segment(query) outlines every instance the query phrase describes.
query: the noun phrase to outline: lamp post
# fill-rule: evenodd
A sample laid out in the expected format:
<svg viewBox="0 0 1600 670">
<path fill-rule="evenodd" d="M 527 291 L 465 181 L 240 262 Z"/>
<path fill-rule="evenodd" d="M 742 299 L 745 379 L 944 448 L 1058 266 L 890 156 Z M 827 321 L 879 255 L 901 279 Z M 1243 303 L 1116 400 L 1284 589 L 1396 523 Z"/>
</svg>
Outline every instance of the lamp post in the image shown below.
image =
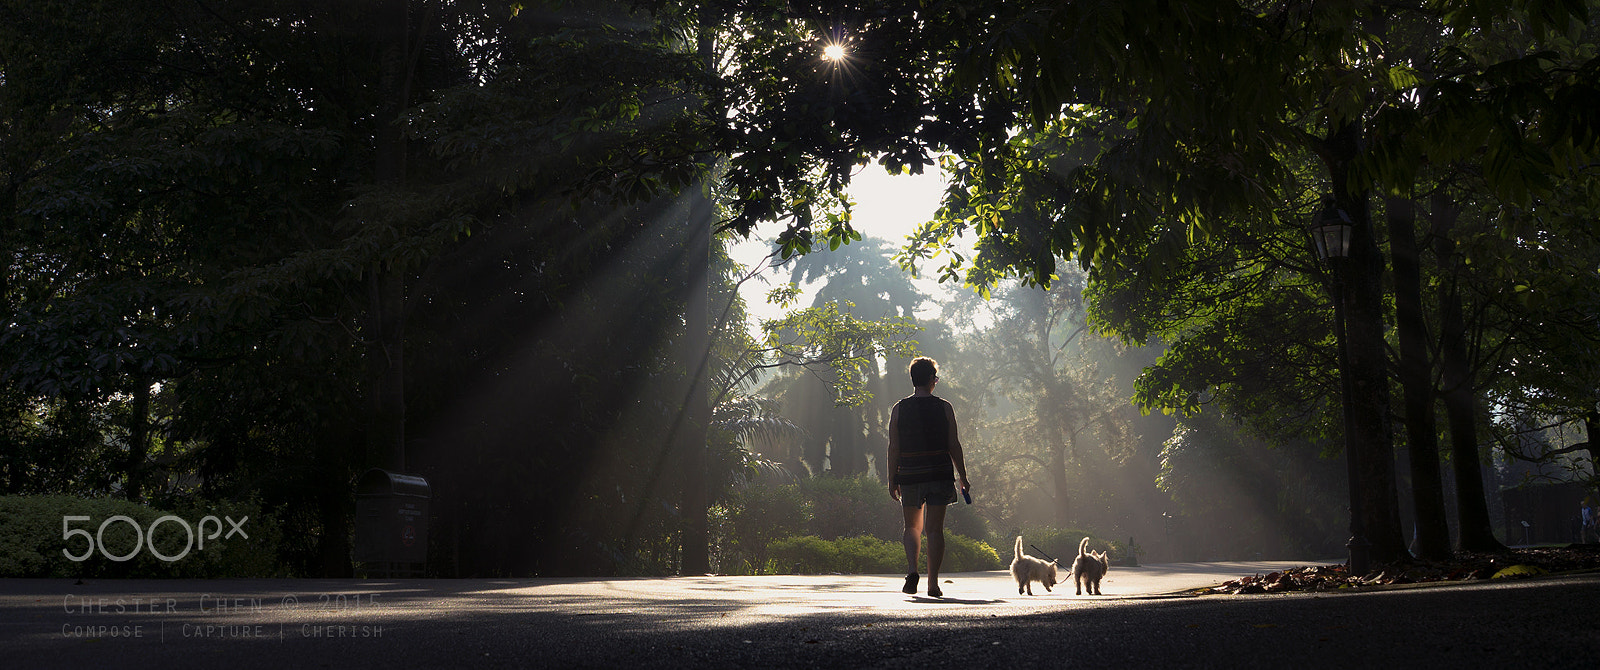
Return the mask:
<svg viewBox="0 0 1600 670">
<path fill-rule="evenodd" d="M 1171 555 L 1168 561 L 1176 563 L 1178 555 L 1177 549 L 1172 543 L 1172 537 L 1171 530 L 1174 519 L 1171 513 L 1163 511 L 1162 515 L 1166 541 L 1166 546 Z"/>
<path fill-rule="evenodd" d="M 1349 552 L 1349 573 L 1355 577 L 1368 573 L 1370 546 L 1365 536 L 1362 499 L 1360 493 L 1357 443 L 1353 439 L 1351 403 L 1352 391 L 1344 310 L 1344 283 L 1345 263 L 1349 253 L 1353 227 L 1349 214 L 1329 202 L 1312 220 L 1309 229 L 1318 257 L 1327 263 L 1333 279 L 1334 303 L 1341 385 L 1343 429 L 1349 481 L 1350 538 L 1346 545 Z"/>
</svg>

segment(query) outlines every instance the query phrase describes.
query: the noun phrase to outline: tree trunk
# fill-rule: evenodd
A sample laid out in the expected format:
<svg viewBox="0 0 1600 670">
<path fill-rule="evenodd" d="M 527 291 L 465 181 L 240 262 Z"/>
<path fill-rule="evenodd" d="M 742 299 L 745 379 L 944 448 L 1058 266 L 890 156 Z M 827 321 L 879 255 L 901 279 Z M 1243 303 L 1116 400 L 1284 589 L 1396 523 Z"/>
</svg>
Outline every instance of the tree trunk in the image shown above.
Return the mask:
<svg viewBox="0 0 1600 670">
<path fill-rule="evenodd" d="M 1051 454 L 1050 469 L 1051 480 L 1054 487 L 1054 502 L 1056 525 L 1061 528 L 1066 528 L 1072 525 L 1070 498 L 1068 488 L 1065 453 L 1068 448 L 1066 444 L 1058 440 Z"/>
<path fill-rule="evenodd" d="M 803 440 L 801 452 L 801 459 L 811 476 L 823 476 L 827 463 L 828 435 L 821 431 L 807 432 Z M 824 413 L 813 408 L 810 414 L 811 418 L 807 425 L 826 425 L 830 418 Z"/>
<path fill-rule="evenodd" d="M 859 431 L 860 435 L 859 458 L 859 472 L 881 479 L 876 471 L 875 463 L 869 462 L 868 455 L 879 444 L 886 444 L 886 440 L 879 440 L 878 426 L 887 425 L 887 416 L 880 413 L 879 409 L 886 395 L 885 377 L 879 370 L 875 360 L 868 372 L 864 387 L 873 397 L 858 408 L 860 419 Z"/>
<path fill-rule="evenodd" d="M 369 294 L 367 328 L 368 461 L 381 463 L 396 473 L 406 470 L 405 438 L 406 407 L 404 391 L 405 295 L 404 268 L 379 258 L 370 268 L 368 280 Z M 408 153 L 399 118 L 409 103 L 410 73 L 408 63 L 409 24 L 406 0 L 386 0 L 378 5 L 374 24 L 383 36 L 379 81 L 382 102 L 375 146 L 374 180 L 381 186 L 398 191 L 405 188 Z"/>
<path fill-rule="evenodd" d="M 321 532 L 318 538 L 316 562 L 312 568 L 315 576 L 326 578 L 346 578 L 353 575 L 351 536 L 351 523 L 353 500 L 350 488 L 350 460 L 353 455 L 349 441 L 352 436 L 344 431 L 327 431 L 317 440 L 312 480 L 316 490 L 311 494 L 316 503 Z"/>
<path fill-rule="evenodd" d="M 405 345 L 404 322 L 405 301 L 404 280 L 398 270 L 375 265 L 369 278 L 368 335 L 366 370 L 368 388 L 368 462 L 377 463 L 394 472 L 406 472 L 405 438 L 406 406 L 404 391 L 405 375 Z"/>
<path fill-rule="evenodd" d="M 1450 436 L 1450 453 L 1456 484 L 1460 548 L 1465 551 L 1505 551 L 1505 547 L 1493 536 L 1482 478 L 1480 454 L 1476 438 L 1476 399 L 1459 288 L 1460 269 L 1454 258 L 1455 241 L 1441 234 L 1435 244 L 1435 251 L 1442 275 L 1451 279 L 1442 284 L 1440 289 L 1441 367 L 1441 393 L 1445 404 Z M 1436 199 L 1436 216 L 1442 217 L 1442 224 L 1435 228 L 1445 233 L 1453 224 L 1456 212 L 1452 206 Z"/>
<path fill-rule="evenodd" d="M 133 502 L 142 502 L 144 498 L 144 487 L 147 471 L 146 464 L 150 443 L 149 409 L 151 397 L 151 385 L 148 379 L 136 375 L 129 424 L 129 451 L 125 466 L 125 486 L 124 491 L 126 499 Z"/>
<path fill-rule="evenodd" d="M 1595 410 L 1591 404 L 1591 410 L 1582 415 L 1585 428 L 1585 442 L 1587 446 L 1586 450 L 1589 456 L 1591 476 L 1595 479 L 1591 481 L 1591 488 L 1594 488 L 1594 480 L 1600 480 L 1600 447 L 1596 446 L 1600 441 L 1600 416 L 1600 411 Z"/>
<path fill-rule="evenodd" d="M 710 336 L 708 288 L 710 273 L 709 252 L 712 210 L 709 195 L 704 189 L 689 194 L 686 267 L 689 272 L 686 303 L 685 338 L 687 353 L 685 361 L 689 375 L 688 391 L 685 400 L 681 455 L 684 469 L 682 514 L 684 523 L 681 572 L 685 575 L 709 574 L 709 474 L 707 470 L 707 441 L 710 412 L 707 379 L 710 353 Z"/>
<path fill-rule="evenodd" d="M 1395 285 L 1396 326 L 1400 352 L 1400 383 L 1402 388 L 1413 503 L 1416 517 L 1417 554 L 1419 558 L 1434 560 L 1448 558 L 1451 552 L 1438 450 L 1433 388 L 1427 342 L 1428 338 L 1421 297 L 1420 263 L 1415 240 L 1415 203 L 1409 198 L 1389 197 L 1386 212 Z"/>
<path fill-rule="evenodd" d="M 1360 126 L 1353 122 L 1341 127 L 1328 142 L 1328 164 L 1336 205 L 1350 216 L 1353 226 L 1350 256 L 1341 266 L 1345 286 L 1346 344 L 1349 360 L 1347 374 L 1351 393 L 1345 402 L 1349 405 L 1351 434 L 1346 442 L 1355 450 L 1357 486 L 1364 532 L 1373 562 L 1388 563 L 1409 558 L 1400 521 L 1395 481 L 1393 437 L 1390 428 L 1387 348 L 1383 319 L 1385 309 L 1382 292 L 1383 259 L 1377 243 L 1368 205 L 1369 193 L 1364 189 L 1351 190 L 1348 171 L 1357 157 Z"/>
<path fill-rule="evenodd" d="M 712 200 L 710 176 L 705 181 L 695 183 L 696 189 L 689 193 L 687 266 L 691 274 L 686 304 L 685 339 L 691 355 L 686 359 L 691 375 L 684 408 L 686 428 L 682 433 L 685 474 L 682 513 L 684 522 L 681 573 L 685 575 L 709 574 L 709 474 L 707 470 L 708 429 L 711 417 L 708 377 L 712 344 L 709 311 L 709 286 L 711 279 L 710 249 L 715 213 Z M 706 73 L 715 73 L 714 23 L 703 9 L 696 33 L 696 55 Z M 709 175 L 711 166 L 707 163 L 705 172 Z"/>
<path fill-rule="evenodd" d="M 1441 383 L 1450 435 L 1451 459 L 1456 482 L 1458 521 L 1460 530 L 1460 548 L 1465 551 L 1500 551 L 1506 548 L 1493 536 L 1482 479 L 1480 452 L 1476 438 L 1476 398 L 1472 382 L 1460 296 L 1454 288 L 1443 288 L 1441 298 Z"/>
</svg>

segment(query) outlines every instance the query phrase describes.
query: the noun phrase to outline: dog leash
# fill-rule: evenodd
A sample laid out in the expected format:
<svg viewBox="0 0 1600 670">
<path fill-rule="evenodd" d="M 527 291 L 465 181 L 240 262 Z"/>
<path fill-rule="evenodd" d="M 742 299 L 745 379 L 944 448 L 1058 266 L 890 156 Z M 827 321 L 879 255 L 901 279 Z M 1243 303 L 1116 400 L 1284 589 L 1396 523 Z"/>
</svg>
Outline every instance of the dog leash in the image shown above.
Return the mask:
<svg viewBox="0 0 1600 670">
<path fill-rule="evenodd" d="M 1056 562 L 1056 559 L 1050 556 L 1041 550 L 1035 545 L 1030 544 L 1029 547 L 1045 558 L 1050 560 L 1052 562 Z"/>
</svg>

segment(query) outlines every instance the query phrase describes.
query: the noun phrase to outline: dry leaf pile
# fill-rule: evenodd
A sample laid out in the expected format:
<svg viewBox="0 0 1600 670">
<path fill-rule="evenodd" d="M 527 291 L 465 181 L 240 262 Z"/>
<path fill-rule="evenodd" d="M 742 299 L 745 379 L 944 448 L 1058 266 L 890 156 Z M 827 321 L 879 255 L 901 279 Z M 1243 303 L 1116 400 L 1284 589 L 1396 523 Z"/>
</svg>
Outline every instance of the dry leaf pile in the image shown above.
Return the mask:
<svg viewBox="0 0 1600 670">
<path fill-rule="evenodd" d="M 1242 577 L 1202 591 L 1207 594 L 1257 594 L 1299 591 L 1322 591 L 1420 583 L 1523 578 L 1541 575 L 1600 570 L 1600 545 L 1571 545 L 1564 547 L 1543 547 L 1516 549 L 1503 553 L 1459 552 L 1449 561 L 1411 561 L 1380 566 L 1364 577 L 1352 577 L 1345 565 L 1304 566 L 1283 571 Z"/>
</svg>

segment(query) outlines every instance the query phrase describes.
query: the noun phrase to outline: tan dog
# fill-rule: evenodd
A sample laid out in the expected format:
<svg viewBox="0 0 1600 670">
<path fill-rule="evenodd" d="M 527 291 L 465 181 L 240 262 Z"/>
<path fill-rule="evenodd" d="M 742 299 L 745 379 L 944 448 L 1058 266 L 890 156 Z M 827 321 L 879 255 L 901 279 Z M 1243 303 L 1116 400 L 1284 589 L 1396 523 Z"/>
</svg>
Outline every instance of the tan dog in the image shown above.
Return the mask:
<svg viewBox="0 0 1600 670">
<path fill-rule="evenodd" d="M 1079 553 L 1074 562 L 1072 572 L 1078 595 L 1083 595 L 1084 583 L 1088 583 L 1091 595 L 1101 595 L 1100 586 L 1101 579 L 1108 572 L 1109 564 L 1106 553 L 1088 551 L 1089 537 L 1085 537 L 1080 543 Z"/>
<path fill-rule="evenodd" d="M 1042 583 L 1047 591 L 1051 591 L 1051 587 L 1058 582 L 1058 565 L 1053 561 L 1049 562 L 1024 554 L 1022 548 L 1022 539 L 1020 535 L 1016 538 L 1014 553 L 1014 558 L 1010 566 L 1010 572 L 1018 584 L 1018 593 L 1032 595 L 1031 584 L 1034 580 Z"/>
</svg>

